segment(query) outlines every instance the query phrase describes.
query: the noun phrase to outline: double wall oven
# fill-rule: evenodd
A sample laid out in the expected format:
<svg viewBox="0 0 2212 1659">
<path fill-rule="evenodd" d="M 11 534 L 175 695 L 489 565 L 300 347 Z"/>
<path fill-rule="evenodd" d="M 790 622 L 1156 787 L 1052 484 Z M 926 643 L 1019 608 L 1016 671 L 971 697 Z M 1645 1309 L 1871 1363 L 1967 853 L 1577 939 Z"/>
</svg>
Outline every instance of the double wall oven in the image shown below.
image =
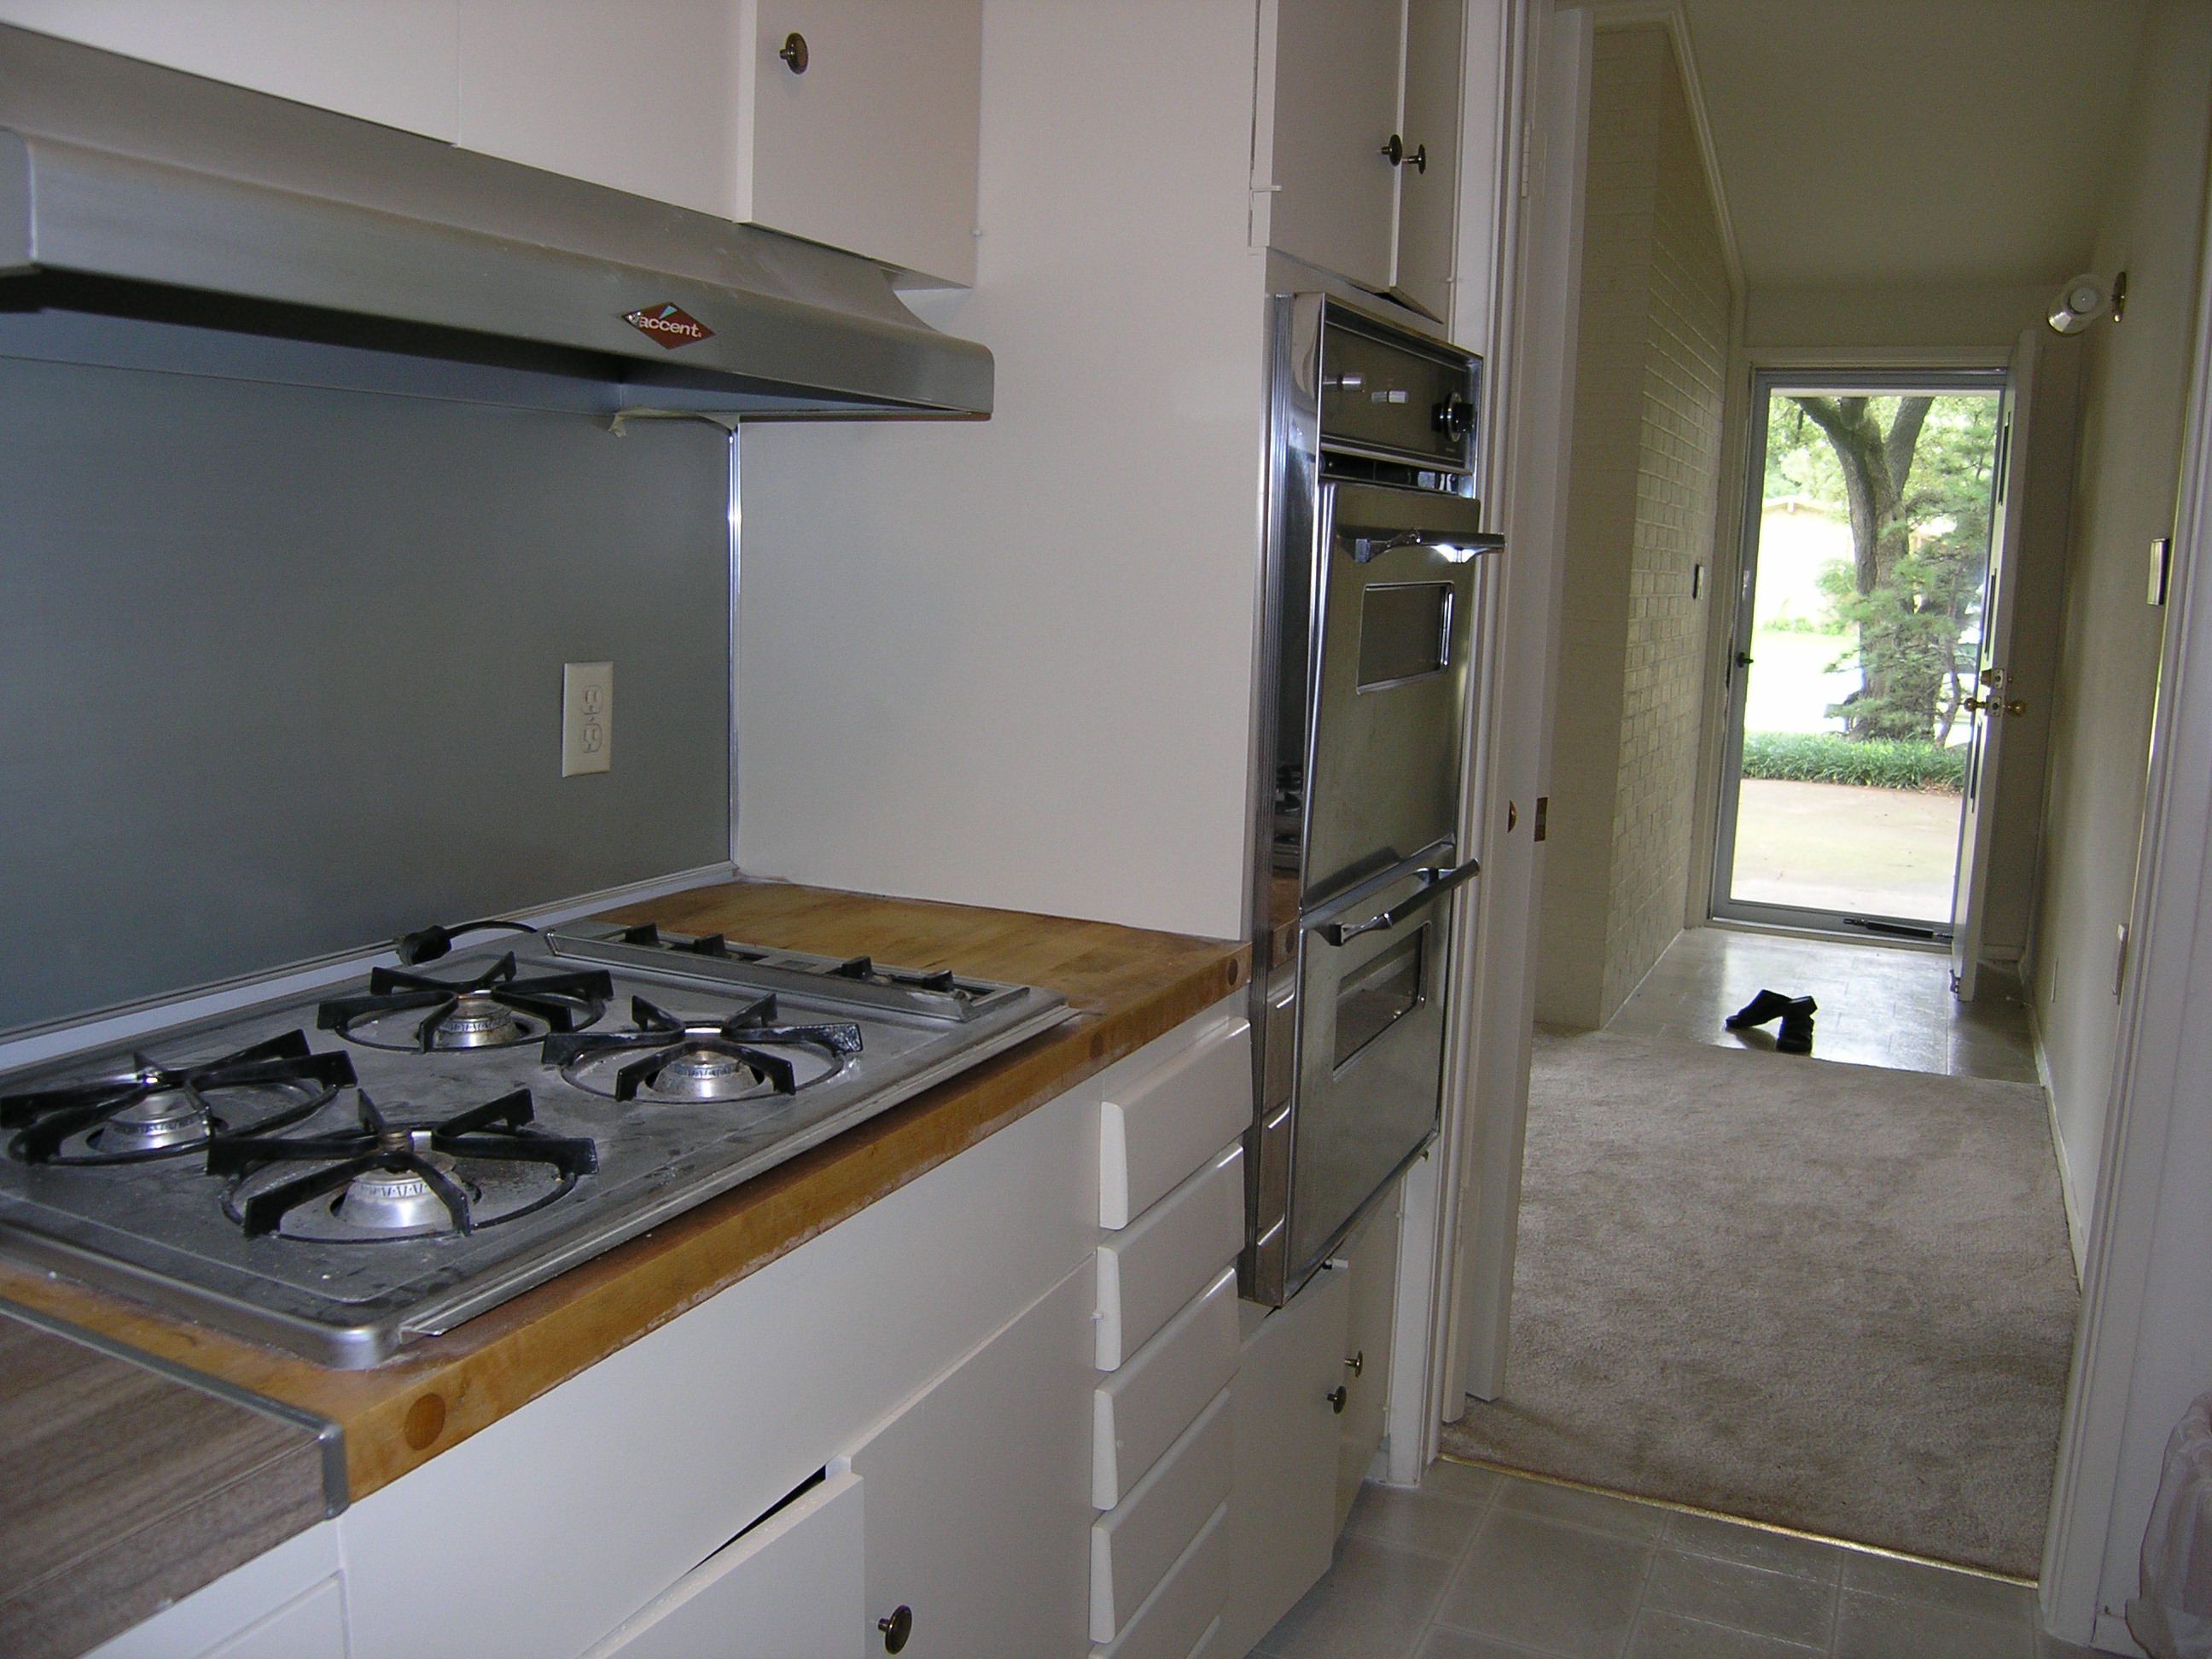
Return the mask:
<svg viewBox="0 0 2212 1659">
<path fill-rule="evenodd" d="M 1262 684 L 1273 689 L 1259 738 L 1254 901 L 1258 1088 L 1248 1161 L 1248 1239 L 1240 1273 L 1248 1298 L 1279 1305 L 1319 1267 L 1389 1183 L 1435 1137 L 1440 1117 L 1453 897 L 1480 873 L 1458 831 L 1488 560 L 1503 539 L 1484 531 L 1474 470 L 1480 360 L 1317 295 L 1291 295 L 1276 301 Z"/>
</svg>

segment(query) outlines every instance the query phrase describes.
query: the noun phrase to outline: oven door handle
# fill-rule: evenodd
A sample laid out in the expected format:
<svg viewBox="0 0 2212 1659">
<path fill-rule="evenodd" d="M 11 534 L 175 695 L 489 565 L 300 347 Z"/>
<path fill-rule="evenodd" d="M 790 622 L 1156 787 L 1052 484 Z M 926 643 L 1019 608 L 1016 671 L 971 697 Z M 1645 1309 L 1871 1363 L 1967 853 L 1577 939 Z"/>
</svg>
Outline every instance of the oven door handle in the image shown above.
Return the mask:
<svg viewBox="0 0 2212 1659">
<path fill-rule="evenodd" d="M 1349 927 L 1332 921 L 1313 928 L 1331 946 L 1340 946 L 1370 932 L 1389 931 L 1480 874 L 1479 860 L 1472 860 L 1455 867 L 1426 866 L 1413 872 L 1425 884 L 1422 890 L 1397 906 L 1383 911 L 1368 920 Z"/>
</svg>

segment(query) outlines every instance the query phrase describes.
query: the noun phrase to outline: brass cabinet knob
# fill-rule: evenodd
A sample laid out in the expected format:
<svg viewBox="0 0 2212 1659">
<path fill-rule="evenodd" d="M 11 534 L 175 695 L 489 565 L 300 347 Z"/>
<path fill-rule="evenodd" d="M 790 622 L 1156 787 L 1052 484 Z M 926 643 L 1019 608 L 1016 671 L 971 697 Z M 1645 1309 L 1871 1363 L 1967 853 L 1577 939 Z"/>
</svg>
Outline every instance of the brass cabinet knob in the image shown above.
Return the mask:
<svg viewBox="0 0 2212 1659">
<path fill-rule="evenodd" d="M 795 31 L 789 33 L 777 55 L 795 75 L 804 75 L 809 67 L 810 57 L 808 45 L 803 34 Z"/>
<path fill-rule="evenodd" d="M 1346 1359 L 1344 1363 L 1351 1370 L 1355 1378 L 1361 1376 L 1364 1373 L 1364 1348 L 1352 1357 Z"/>
<path fill-rule="evenodd" d="M 1336 1389 L 1328 1394 L 1325 1397 L 1330 1404 L 1334 1413 L 1340 1414 L 1345 1411 L 1348 1398 L 1347 1389 L 1340 1383 Z"/>
<path fill-rule="evenodd" d="M 902 1651 L 910 1638 L 913 1626 L 913 1614 L 910 1607 L 902 1604 L 890 1615 L 878 1620 L 877 1626 L 883 1634 L 884 1650 L 888 1654 L 896 1655 Z"/>
</svg>

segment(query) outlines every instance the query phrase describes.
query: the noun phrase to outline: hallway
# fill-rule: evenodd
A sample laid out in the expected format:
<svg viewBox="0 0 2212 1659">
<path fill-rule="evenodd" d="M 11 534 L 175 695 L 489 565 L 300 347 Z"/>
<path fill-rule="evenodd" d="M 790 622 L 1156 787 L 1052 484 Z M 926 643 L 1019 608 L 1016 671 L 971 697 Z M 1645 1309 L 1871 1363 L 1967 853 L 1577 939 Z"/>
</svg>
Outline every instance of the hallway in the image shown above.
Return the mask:
<svg viewBox="0 0 2212 1659">
<path fill-rule="evenodd" d="M 1979 995 L 1973 1004 L 1958 1004 L 1949 992 L 1950 958 L 1939 951 L 1877 943 L 1747 931 L 1717 925 L 1681 932 L 1605 1029 L 1610 1033 L 1771 1050 L 1771 1028 L 1739 1033 L 1725 1030 L 1723 1021 L 1765 987 L 1819 1001 L 1814 1058 L 1941 1074 L 2032 1084 L 2039 1082 L 2027 1009 L 2016 978 L 1985 965 Z"/>
<path fill-rule="evenodd" d="M 1419 1491 L 1367 1487 L 1327 1576 L 1255 1650 L 1269 1659 L 2051 1659 L 2090 1652 L 2038 1632 L 2032 1587 L 2014 1581 L 1676 1506 L 1526 1477 L 1447 1459 L 1431 1466 Z M 1764 986 L 1820 999 L 1814 1059 L 2014 1084 L 2036 1081 L 2027 1014 L 2011 980 L 1985 975 L 1981 1000 L 1964 1006 L 1950 997 L 1948 957 L 1924 950 L 1710 927 L 1682 933 L 1606 1029 L 1606 1035 L 1731 1048 L 1771 1049 L 1771 1030 L 1730 1034 L 1721 1022 Z"/>
</svg>

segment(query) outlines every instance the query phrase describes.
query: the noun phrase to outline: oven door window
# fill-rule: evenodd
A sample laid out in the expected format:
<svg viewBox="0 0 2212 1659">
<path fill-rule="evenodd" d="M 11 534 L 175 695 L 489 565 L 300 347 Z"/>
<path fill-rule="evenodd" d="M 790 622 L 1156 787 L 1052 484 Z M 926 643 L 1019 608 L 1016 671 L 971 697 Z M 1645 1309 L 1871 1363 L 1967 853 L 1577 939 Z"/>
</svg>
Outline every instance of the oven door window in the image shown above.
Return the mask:
<svg viewBox="0 0 2212 1659">
<path fill-rule="evenodd" d="M 1430 925 L 1425 924 L 1409 937 L 1355 969 L 1340 982 L 1335 1006 L 1334 1072 L 1339 1072 L 1389 1028 L 1419 1006 L 1425 1000 L 1424 971 Z"/>
<path fill-rule="evenodd" d="M 1363 591 L 1357 688 L 1362 693 L 1439 674 L 1450 665 L 1450 643 L 1454 591 L 1449 583 L 1395 583 L 1370 585 Z"/>
</svg>

